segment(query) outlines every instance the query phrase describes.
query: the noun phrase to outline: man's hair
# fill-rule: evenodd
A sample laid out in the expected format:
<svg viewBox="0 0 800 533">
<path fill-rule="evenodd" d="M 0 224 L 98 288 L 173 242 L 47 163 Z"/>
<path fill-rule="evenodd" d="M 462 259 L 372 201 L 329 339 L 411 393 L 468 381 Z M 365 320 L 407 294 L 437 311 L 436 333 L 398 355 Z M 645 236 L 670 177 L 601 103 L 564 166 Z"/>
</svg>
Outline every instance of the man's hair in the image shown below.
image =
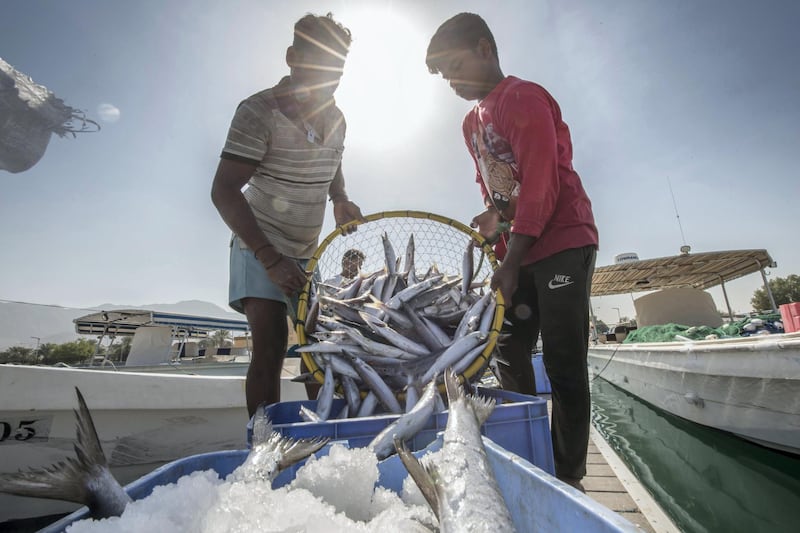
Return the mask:
<svg viewBox="0 0 800 533">
<path fill-rule="evenodd" d="M 293 47 L 300 51 L 324 50 L 343 57 L 347 55 L 352 40 L 351 31 L 334 19 L 332 13 L 328 13 L 324 16 L 308 14 L 296 22 L 294 29 Z"/>
<path fill-rule="evenodd" d="M 490 44 L 496 58 L 498 54 L 496 43 L 492 33 L 486 23 L 479 15 L 465 12 L 456 15 L 441 24 L 430 41 L 426 56 L 426 64 L 432 75 L 440 72 L 440 59 L 447 53 L 455 50 L 472 49 L 476 46 L 481 38 L 486 38 Z"/>
<path fill-rule="evenodd" d="M 349 249 L 343 253 L 343 260 L 346 259 L 355 260 L 359 260 L 363 261 L 365 258 L 365 254 L 361 251 L 357 249 Z"/>
</svg>

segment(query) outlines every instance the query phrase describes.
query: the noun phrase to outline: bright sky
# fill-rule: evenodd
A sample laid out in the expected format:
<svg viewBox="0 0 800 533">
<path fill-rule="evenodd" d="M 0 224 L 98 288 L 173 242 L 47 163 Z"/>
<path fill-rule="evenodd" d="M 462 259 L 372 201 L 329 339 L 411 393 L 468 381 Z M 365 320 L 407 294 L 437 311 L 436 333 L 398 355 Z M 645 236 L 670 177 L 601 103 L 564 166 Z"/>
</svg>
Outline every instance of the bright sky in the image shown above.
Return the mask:
<svg viewBox="0 0 800 533">
<path fill-rule="evenodd" d="M 377 1 L 138 0 L 133 2 L 94 0 L 4 0 L 0 9 L 0 57 L 103 125 L 102 132 L 52 139 L 43 160 L 23 174 L 0 173 L 0 299 L 83 307 L 107 303 L 141 305 L 199 299 L 227 307 L 229 231 L 210 202 L 210 185 L 234 109 L 240 100 L 275 83 L 288 72 L 284 59 L 295 21 L 308 12 L 331 12 L 354 33 L 354 41 L 337 100 L 349 123 L 343 166 L 349 193 L 366 214 L 398 208 L 429 211 L 467 222 L 483 207 L 460 131 L 461 120 L 472 104 L 456 97 L 441 78 L 427 74 L 423 56 L 430 37 L 441 22 L 462 10 L 480 13 L 495 32 L 503 73 L 537 81 L 556 97 L 572 133 L 576 167 L 591 198 L 601 238 L 598 266 L 610 264 L 618 253 L 635 252 L 643 259 L 677 254 L 684 240 L 696 251 L 765 247 L 779 264 L 768 272 L 773 277 L 800 273 L 797 231 L 800 71 L 798 67 L 800 3 L 793 1 L 710 0 L 698 1 L 623 0 Z M 630 296 L 594 300 L 597 316 L 610 323 L 634 312 Z M 734 310 L 748 311 L 750 296 L 762 283 L 757 273 L 727 285 Z M 330 211 L 322 236 L 334 228 Z M 719 293 L 712 290 L 719 308 L 725 307 Z"/>
</svg>

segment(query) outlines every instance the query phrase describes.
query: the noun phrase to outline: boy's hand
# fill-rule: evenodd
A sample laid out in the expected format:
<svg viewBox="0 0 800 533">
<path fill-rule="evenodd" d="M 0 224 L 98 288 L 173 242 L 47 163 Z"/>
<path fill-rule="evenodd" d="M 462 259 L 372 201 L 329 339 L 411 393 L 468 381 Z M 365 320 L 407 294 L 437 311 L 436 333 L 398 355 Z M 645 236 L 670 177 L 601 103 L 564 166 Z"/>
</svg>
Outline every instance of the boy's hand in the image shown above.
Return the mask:
<svg viewBox="0 0 800 533">
<path fill-rule="evenodd" d="M 518 285 L 519 268 L 503 262 L 498 266 L 493 275 L 491 281 L 491 288 L 494 290 L 499 290 L 502 294 L 506 306 L 510 306 L 512 297 L 516 290 Z"/>
<path fill-rule="evenodd" d="M 335 221 L 337 226 L 343 226 L 348 223 L 357 220 L 362 222 L 365 221 L 360 209 L 355 203 L 349 200 L 341 200 L 333 203 L 333 209 Z M 357 225 L 351 225 L 344 230 L 345 234 L 349 234 L 357 231 Z"/>
<path fill-rule="evenodd" d="M 473 218 L 470 226 L 477 229 L 477 232 L 487 240 L 489 244 L 493 244 L 499 237 L 503 231 L 507 231 L 509 227 L 507 223 L 502 222 L 502 218 L 499 212 L 494 208 L 490 207 L 483 212 Z"/>
</svg>

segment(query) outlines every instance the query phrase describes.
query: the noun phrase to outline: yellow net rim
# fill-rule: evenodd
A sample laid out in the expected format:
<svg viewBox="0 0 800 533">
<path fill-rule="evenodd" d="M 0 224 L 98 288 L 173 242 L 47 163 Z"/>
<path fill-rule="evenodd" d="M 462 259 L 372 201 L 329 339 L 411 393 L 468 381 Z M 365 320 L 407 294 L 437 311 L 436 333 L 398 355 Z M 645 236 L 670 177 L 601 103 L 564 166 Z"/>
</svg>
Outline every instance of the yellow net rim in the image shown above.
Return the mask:
<svg viewBox="0 0 800 533">
<path fill-rule="evenodd" d="M 336 228 L 320 244 L 305 268 L 310 272 L 314 271 L 320 258 L 330 244 L 338 237 L 348 233 L 351 228 L 374 221 L 389 218 L 411 218 L 431 220 L 454 227 L 472 238 L 483 251 L 493 269 L 497 269 L 497 259 L 491 246 L 482 235 L 459 221 L 433 213 L 409 210 L 379 212 L 365 216 L 363 221 L 353 221 Z M 495 290 L 496 308 L 485 348 L 457 379 L 464 383 L 487 365 L 502 328 L 505 306 L 501 291 Z M 304 345 L 308 344 L 305 323 L 308 310 L 308 303 L 312 280 L 309 280 L 300 294 L 297 311 L 296 332 L 299 344 Z M 311 353 L 302 352 L 301 357 L 308 370 L 319 383 L 324 383 L 324 371 L 316 362 Z M 439 390 L 444 393 L 444 384 L 439 384 Z M 403 398 L 405 393 L 398 393 L 398 397 Z"/>
</svg>

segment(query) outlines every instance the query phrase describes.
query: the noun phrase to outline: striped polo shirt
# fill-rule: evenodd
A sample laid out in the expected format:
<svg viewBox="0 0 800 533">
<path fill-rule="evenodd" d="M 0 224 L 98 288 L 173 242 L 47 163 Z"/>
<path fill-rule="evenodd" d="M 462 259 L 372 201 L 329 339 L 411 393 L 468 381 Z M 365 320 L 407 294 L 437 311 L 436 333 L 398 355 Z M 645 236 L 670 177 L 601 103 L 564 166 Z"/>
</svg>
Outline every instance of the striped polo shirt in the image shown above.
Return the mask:
<svg viewBox="0 0 800 533">
<path fill-rule="evenodd" d="M 244 193 L 260 228 L 277 249 L 286 256 L 302 259 L 310 258 L 316 249 L 324 218 L 329 187 L 341 162 L 346 128 L 343 114 L 333 102 L 322 112 L 324 124 L 318 133 L 304 124 L 299 124 L 282 113 L 274 94 L 275 87 L 252 95 L 240 103 L 231 124 L 222 156 L 248 160 L 258 164 Z"/>
</svg>

